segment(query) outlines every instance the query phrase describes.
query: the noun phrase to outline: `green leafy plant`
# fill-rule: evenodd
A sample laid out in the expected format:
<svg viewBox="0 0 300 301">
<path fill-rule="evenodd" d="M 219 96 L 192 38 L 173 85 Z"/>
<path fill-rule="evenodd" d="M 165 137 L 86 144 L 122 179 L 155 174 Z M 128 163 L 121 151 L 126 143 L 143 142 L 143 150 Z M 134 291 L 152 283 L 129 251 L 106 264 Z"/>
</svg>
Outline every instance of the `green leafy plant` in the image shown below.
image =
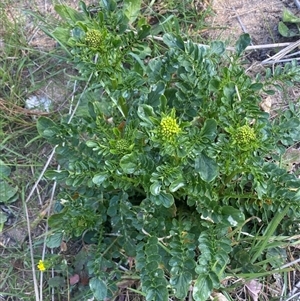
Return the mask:
<svg viewBox="0 0 300 301">
<path fill-rule="evenodd" d="M 234 234 L 246 228 L 245 219 L 254 216 L 261 219 L 260 228 L 265 229 L 278 212 L 283 214 L 276 221 L 283 220 L 288 210 L 289 219 L 297 219 L 299 214 L 299 180 L 280 166 L 279 162 L 287 147 L 295 143 L 299 137 L 300 123 L 298 115 L 273 122 L 267 113 L 260 110 L 261 92 L 272 93 L 271 84 L 276 88 L 279 80 L 299 80 L 299 70 L 294 62 L 271 76 L 269 71 L 253 80 L 246 74 L 242 65 L 241 54 L 250 41 L 249 35 L 244 35 L 237 41 L 235 54 L 228 54 L 222 41 L 214 41 L 207 47 L 183 40 L 180 35 L 164 34 L 163 39 L 165 49 L 157 57 L 151 50 L 152 41 L 147 39 L 150 28 L 136 16 L 134 26 L 126 11 L 126 6 L 119 10 L 113 1 L 102 1 L 100 10 L 92 13 L 81 1 L 82 13 L 60 4 L 55 9 L 66 22 L 49 34 L 59 41 L 83 79 L 89 84 L 78 100 L 89 100 L 78 104 L 81 109 L 70 121 L 64 116 L 59 123 L 42 116 L 38 122 L 38 133 L 56 146 L 56 155 L 62 169 L 46 172 L 48 177 L 62 183 L 62 188 L 57 197 L 57 212 L 49 218 L 49 224 L 59 243 L 62 239 L 81 238 L 90 245 L 90 256 L 86 262 L 90 288 L 97 300 L 112 298 L 124 281 L 133 280 L 131 289 L 142 293 L 147 300 L 167 300 L 169 295 L 182 299 L 192 292 L 194 299 L 198 301 L 206 300 L 214 289 L 222 289 L 222 280 L 232 272 L 231 261 L 237 266 L 240 262 L 233 257 L 238 253 L 238 245 L 233 248 Z M 257 270 L 256 261 L 263 257 L 266 246 L 259 244 L 253 255 L 248 267 L 250 271 Z M 274 222 L 271 235 L 279 224 Z"/>
<path fill-rule="evenodd" d="M 278 23 L 278 30 L 281 35 L 285 37 L 292 37 L 299 36 L 300 24 L 300 18 L 299 18 L 290 11 L 289 10 L 285 8 L 283 12 L 282 19 L 283 20 Z"/>
</svg>

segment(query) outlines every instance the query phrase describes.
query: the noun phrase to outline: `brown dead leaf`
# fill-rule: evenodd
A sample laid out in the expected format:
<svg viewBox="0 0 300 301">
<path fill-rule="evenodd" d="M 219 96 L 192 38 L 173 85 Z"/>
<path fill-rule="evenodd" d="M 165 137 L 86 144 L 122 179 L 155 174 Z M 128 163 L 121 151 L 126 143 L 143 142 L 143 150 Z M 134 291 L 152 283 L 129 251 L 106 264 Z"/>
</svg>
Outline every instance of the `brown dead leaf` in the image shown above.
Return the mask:
<svg viewBox="0 0 300 301">
<path fill-rule="evenodd" d="M 267 96 L 260 104 L 260 108 L 265 112 L 270 114 L 272 105 L 272 98 L 269 96 Z"/>
<path fill-rule="evenodd" d="M 228 301 L 228 300 L 223 294 L 218 292 L 213 292 L 215 293 L 212 293 L 213 300 L 216 301 Z"/>
<path fill-rule="evenodd" d="M 79 275 L 77 274 L 75 274 L 69 278 L 70 285 L 74 285 L 78 283 L 80 279 Z"/>
<path fill-rule="evenodd" d="M 289 148 L 286 152 L 282 157 L 282 161 L 281 162 L 283 167 L 287 169 L 287 171 L 292 171 L 294 164 L 299 164 L 300 162 L 300 150 L 298 149 L 293 148 Z"/>
<path fill-rule="evenodd" d="M 66 242 L 62 241 L 60 245 L 61 252 L 66 252 L 67 250 L 67 246 Z"/>
<path fill-rule="evenodd" d="M 260 283 L 256 280 L 252 280 L 248 282 L 245 285 L 249 294 L 253 301 L 258 301 L 259 294 L 262 288 L 262 284 Z"/>
</svg>

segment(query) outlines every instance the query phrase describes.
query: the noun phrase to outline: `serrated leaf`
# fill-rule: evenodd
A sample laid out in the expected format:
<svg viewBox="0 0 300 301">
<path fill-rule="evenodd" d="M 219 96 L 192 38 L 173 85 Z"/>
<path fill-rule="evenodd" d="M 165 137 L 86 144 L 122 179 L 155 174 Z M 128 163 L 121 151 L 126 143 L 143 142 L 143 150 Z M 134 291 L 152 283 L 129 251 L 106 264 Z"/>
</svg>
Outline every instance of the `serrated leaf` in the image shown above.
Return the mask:
<svg viewBox="0 0 300 301">
<path fill-rule="evenodd" d="M 62 241 L 63 235 L 63 233 L 59 232 L 55 232 L 57 233 L 54 233 L 47 237 L 46 242 L 47 247 L 52 248 L 56 248 L 60 246 Z"/>
<path fill-rule="evenodd" d="M 90 288 L 93 293 L 94 297 L 98 300 L 103 300 L 106 298 L 107 294 L 107 287 L 106 283 L 102 280 L 96 277 L 94 277 L 90 279 L 89 284 Z"/>
<path fill-rule="evenodd" d="M 175 296 L 179 299 L 183 299 L 186 297 L 190 287 L 190 284 L 192 280 L 192 275 L 191 273 L 187 271 L 182 271 L 184 272 L 181 272 L 177 275 L 176 276 L 172 276 L 170 280 L 170 283 L 175 290 Z"/>
<path fill-rule="evenodd" d="M 65 284 L 65 278 L 60 276 L 56 276 L 49 278 L 49 280 L 47 282 L 49 286 L 49 287 L 56 288 L 60 288 L 64 286 Z"/>
<path fill-rule="evenodd" d="M 195 171 L 198 172 L 202 180 L 206 182 L 210 182 L 212 181 L 217 177 L 218 173 L 218 166 L 216 162 L 205 154 L 201 152 L 195 160 Z"/>
<path fill-rule="evenodd" d="M 131 24 L 135 21 L 139 14 L 141 6 L 141 0 L 124 0 L 124 13 L 128 19 L 129 20 L 129 24 Z"/>
<path fill-rule="evenodd" d="M 246 33 L 241 35 L 236 43 L 235 48 L 238 56 L 240 56 L 242 53 L 246 48 L 246 47 L 250 45 L 251 41 L 250 35 Z"/>
<path fill-rule="evenodd" d="M 200 275 L 199 275 L 195 283 L 193 290 L 193 297 L 195 301 L 206 301 L 209 297 L 212 291 L 213 287 L 212 281 L 211 280 L 208 274 L 202 274 Z"/>
</svg>

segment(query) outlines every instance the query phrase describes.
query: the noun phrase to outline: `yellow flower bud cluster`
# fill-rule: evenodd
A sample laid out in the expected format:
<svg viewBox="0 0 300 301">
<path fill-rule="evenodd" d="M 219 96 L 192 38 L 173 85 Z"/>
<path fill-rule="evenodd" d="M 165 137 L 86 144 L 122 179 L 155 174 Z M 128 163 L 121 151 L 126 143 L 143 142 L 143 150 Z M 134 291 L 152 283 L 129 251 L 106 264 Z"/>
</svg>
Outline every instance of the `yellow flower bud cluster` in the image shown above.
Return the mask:
<svg viewBox="0 0 300 301">
<path fill-rule="evenodd" d="M 99 47 L 101 45 L 102 39 L 102 35 L 100 31 L 93 29 L 91 30 L 90 30 L 86 33 L 85 40 L 88 46 L 95 48 Z"/>
<path fill-rule="evenodd" d="M 256 141 L 256 135 L 254 129 L 252 128 L 248 125 L 244 125 L 244 126 L 238 128 L 235 133 L 234 136 L 234 138 L 237 144 L 241 146 L 246 146 Z"/>
<path fill-rule="evenodd" d="M 120 154 L 128 151 L 130 147 L 130 145 L 128 141 L 124 139 L 121 139 L 117 141 L 116 142 L 115 148 L 118 153 L 120 153 Z"/>
<path fill-rule="evenodd" d="M 160 133 L 163 138 L 167 140 L 172 140 L 181 130 L 175 118 L 171 117 L 163 117 L 160 124 Z"/>
</svg>

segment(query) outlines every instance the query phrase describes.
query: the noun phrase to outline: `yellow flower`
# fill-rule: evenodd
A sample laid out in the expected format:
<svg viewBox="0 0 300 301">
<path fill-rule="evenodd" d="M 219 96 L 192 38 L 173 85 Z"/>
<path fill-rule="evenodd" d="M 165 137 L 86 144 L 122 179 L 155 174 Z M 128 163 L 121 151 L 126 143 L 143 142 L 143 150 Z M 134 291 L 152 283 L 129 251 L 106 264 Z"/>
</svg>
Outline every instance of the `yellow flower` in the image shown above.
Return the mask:
<svg viewBox="0 0 300 301">
<path fill-rule="evenodd" d="M 181 130 L 175 118 L 168 116 L 167 117 L 163 117 L 160 124 L 160 133 L 163 138 L 167 140 L 172 140 Z"/>
<path fill-rule="evenodd" d="M 256 137 L 255 130 L 248 125 L 244 125 L 244 126 L 238 128 L 235 133 L 234 136 L 234 138 L 236 142 L 239 146 L 248 146 L 252 144 L 256 141 Z"/>
<path fill-rule="evenodd" d="M 44 261 L 40 260 L 39 261 L 39 262 L 37 266 L 40 271 L 42 272 L 46 270 L 45 264 Z"/>
<path fill-rule="evenodd" d="M 89 46 L 94 48 L 98 48 L 101 44 L 102 40 L 102 35 L 100 31 L 93 29 L 91 30 L 89 30 L 86 34 L 85 40 L 88 45 Z"/>
</svg>

